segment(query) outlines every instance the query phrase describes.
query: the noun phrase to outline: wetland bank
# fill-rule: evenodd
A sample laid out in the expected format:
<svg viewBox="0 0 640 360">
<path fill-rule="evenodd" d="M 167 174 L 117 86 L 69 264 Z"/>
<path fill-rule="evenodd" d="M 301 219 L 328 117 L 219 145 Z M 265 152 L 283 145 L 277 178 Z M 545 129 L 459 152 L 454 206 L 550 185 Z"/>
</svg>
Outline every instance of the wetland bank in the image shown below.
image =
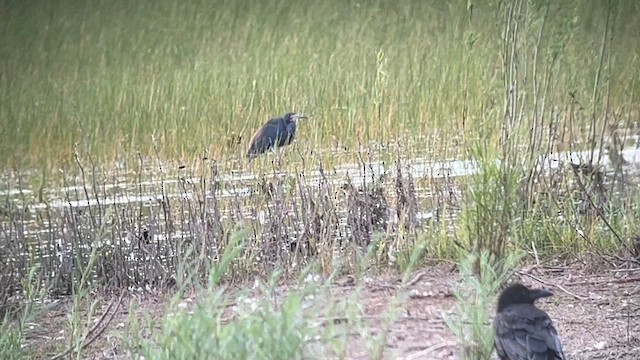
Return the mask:
<svg viewBox="0 0 640 360">
<path fill-rule="evenodd" d="M 488 358 L 491 348 L 489 325 L 500 284 L 512 278 L 553 289 L 557 296 L 546 302 L 570 358 L 637 358 L 638 304 L 633 297 L 638 271 L 637 139 L 639 126 L 640 10 L 636 1 L 558 3 L 539 1 L 434 2 L 426 1 L 325 2 L 297 1 L 131 2 L 122 0 L 84 3 L 62 0 L 43 3 L 8 1 L 0 4 L 0 77 L 0 155 L 4 163 L 0 193 L 0 307 L 2 314 L 1 358 L 319 358 Z M 265 120 L 289 111 L 302 111 L 311 118 L 299 125 L 294 144 L 246 163 L 245 155 L 251 135 Z M 598 334 L 583 335 L 597 320 L 603 327 Z"/>
</svg>

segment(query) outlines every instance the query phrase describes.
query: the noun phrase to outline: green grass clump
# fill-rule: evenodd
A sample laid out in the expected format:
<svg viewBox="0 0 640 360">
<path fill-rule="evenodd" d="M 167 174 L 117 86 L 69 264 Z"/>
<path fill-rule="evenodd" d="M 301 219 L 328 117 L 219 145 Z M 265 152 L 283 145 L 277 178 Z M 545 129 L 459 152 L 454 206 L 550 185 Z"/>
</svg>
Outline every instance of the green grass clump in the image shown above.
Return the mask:
<svg viewBox="0 0 640 360">
<path fill-rule="evenodd" d="M 160 359 L 191 359 L 198 358 L 221 359 L 302 359 L 304 352 L 303 343 L 310 327 L 302 313 L 302 299 L 299 293 L 289 294 L 282 304 L 276 309 L 268 299 L 256 299 L 252 305 L 256 309 L 247 311 L 228 323 L 223 323 L 220 307 L 222 298 L 220 293 L 207 298 L 190 313 L 180 312 L 164 319 L 161 330 L 150 339 L 141 341 L 141 349 L 139 353 L 147 358 Z M 239 300 L 246 299 L 240 296 Z"/>
<path fill-rule="evenodd" d="M 46 311 L 46 306 L 42 305 L 42 300 L 46 294 L 46 289 L 42 285 L 38 283 L 38 266 L 32 266 L 21 283 L 22 287 L 23 302 L 4 304 L 0 309 L 2 312 L 2 320 L 0 323 L 0 358 L 9 360 L 14 359 L 21 359 L 30 358 L 32 349 L 28 349 L 23 346 L 29 337 L 32 326 L 36 319 Z"/>
<path fill-rule="evenodd" d="M 303 313 L 303 302 L 306 295 L 314 290 L 314 286 L 308 286 L 302 291 L 289 293 L 276 305 L 268 295 L 274 290 L 280 273 L 275 271 L 270 278 L 269 285 L 260 285 L 258 291 L 264 291 L 263 296 L 253 297 L 249 291 L 241 291 L 233 297 L 236 315 L 231 319 L 225 319 L 226 306 L 230 301 L 221 282 L 224 275 L 238 258 L 245 247 L 248 233 L 239 228 L 230 238 L 230 242 L 220 262 L 210 268 L 207 288 L 198 290 L 202 295 L 193 309 L 186 310 L 180 305 L 182 291 L 178 291 L 168 308 L 167 313 L 157 324 L 147 316 L 147 327 L 154 330 L 149 338 L 134 336 L 125 340 L 131 351 L 146 358 L 161 359 L 192 359 L 196 358 L 219 359 L 303 359 L 303 343 L 309 334 L 311 327 Z M 131 320 L 131 333 L 139 334 L 141 325 L 134 316 Z M 180 281 L 180 287 L 197 286 L 193 280 Z"/>
<path fill-rule="evenodd" d="M 73 144 L 78 143 L 101 160 L 128 158 L 138 149 L 149 156 L 154 138 L 167 157 L 190 158 L 205 148 L 217 157 L 232 158 L 244 152 L 252 132 L 267 118 L 291 110 L 303 111 L 314 117 L 300 128 L 299 146 L 304 153 L 338 144 L 351 150 L 368 141 L 391 143 L 396 136 L 409 134 L 419 148 L 436 141 L 435 147 L 450 145 L 451 136 L 497 124 L 486 121 L 488 115 L 501 113 L 503 7 L 500 2 L 449 2 L 409 0 L 394 2 L 328 2 L 283 0 L 266 3 L 246 1 L 91 1 L 79 5 L 72 0 L 43 2 L 7 1 L 0 8 L 0 162 L 53 167 L 72 162 Z M 539 69 L 556 68 L 548 98 L 565 102 L 569 91 L 586 106 L 591 100 L 593 80 L 598 70 L 597 48 L 601 38 L 607 5 L 602 2 L 552 3 L 539 54 L 527 49 L 522 55 L 543 59 Z M 639 57 L 640 12 L 635 1 L 616 1 L 610 51 L 614 54 L 608 73 L 611 84 L 612 104 L 621 102 L 625 94 L 638 94 L 637 72 Z M 532 46 L 537 41 L 538 17 L 544 6 L 533 1 L 524 5 L 531 22 L 523 26 L 522 41 Z M 241 145 L 228 145 L 236 134 L 243 136 Z"/>
<path fill-rule="evenodd" d="M 462 350 L 461 358 L 470 360 L 481 359 L 489 359 L 493 349 L 493 331 L 488 327 L 491 323 L 491 316 L 490 311 L 501 286 L 509 279 L 511 269 L 517 265 L 520 256 L 510 252 L 504 259 L 499 259 L 483 250 L 480 254 L 471 253 L 462 255 L 459 260 L 461 282 L 457 286 L 453 293 L 456 300 L 455 312 L 453 316 L 444 315 L 445 322 L 459 340 Z"/>
</svg>

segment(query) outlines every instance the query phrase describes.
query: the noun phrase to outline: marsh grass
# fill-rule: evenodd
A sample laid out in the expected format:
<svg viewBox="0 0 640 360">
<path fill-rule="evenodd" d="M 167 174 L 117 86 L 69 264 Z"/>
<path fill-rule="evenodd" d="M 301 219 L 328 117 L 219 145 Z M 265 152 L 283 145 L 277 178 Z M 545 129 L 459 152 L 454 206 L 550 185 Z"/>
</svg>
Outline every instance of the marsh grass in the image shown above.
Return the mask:
<svg viewBox="0 0 640 360">
<path fill-rule="evenodd" d="M 2 4 L 0 73 L 3 79 L 0 91 L 0 152 L 4 163 L 53 169 L 73 162 L 73 145 L 77 143 L 103 163 L 135 159 L 136 152 L 151 156 L 152 141 L 156 140 L 168 157 L 186 160 L 205 150 L 217 159 L 242 160 L 250 135 L 265 119 L 292 109 L 314 116 L 300 127 L 299 151 L 306 156 L 328 148 L 346 149 L 352 159 L 360 144 L 375 143 L 385 147 L 406 136 L 418 148 L 427 147 L 445 156 L 462 154 L 451 141 L 453 136 L 473 140 L 478 129 L 498 130 L 493 118 L 501 112 L 502 59 L 502 21 L 505 11 L 500 3 L 406 1 L 394 2 L 345 2 L 281 1 L 259 4 L 246 1 L 182 2 L 89 2 L 76 7 L 75 1 L 62 0 L 43 3 L 7 1 Z M 593 101 L 593 80 L 598 70 L 597 48 L 605 22 L 606 2 L 554 3 L 546 7 L 553 15 L 544 22 L 544 52 L 523 51 L 522 55 L 540 58 L 539 69 L 554 68 L 553 76 L 544 79 L 547 104 L 566 103 L 569 91 L 584 107 Z M 623 104 L 628 94 L 638 94 L 638 12 L 635 1 L 618 2 L 610 19 L 612 60 L 606 63 L 613 108 Z M 545 11 L 544 2 L 530 2 L 524 10 L 531 21 L 523 24 L 519 41 L 534 46 L 539 23 L 535 13 Z M 579 118 L 569 131 L 576 131 L 587 123 Z"/>
<path fill-rule="evenodd" d="M 610 201 L 597 201 L 597 186 L 584 177 L 583 186 L 576 186 L 576 174 L 564 168 L 537 177 L 541 184 L 555 183 L 544 192 L 537 192 L 529 211 L 524 211 L 519 176 L 521 168 L 507 168 L 508 178 L 492 156 L 485 156 L 482 173 L 463 179 L 433 179 L 421 181 L 431 184 L 428 202 L 412 192 L 416 187 L 410 171 L 393 171 L 382 177 L 370 172 L 371 163 L 360 164 L 347 183 L 301 173 L 287 175 L 277 162 L 264 178 L 238 182 L 217 173 L 215 162 L 207 162 L 194 173 L 189 167 L 176 175 L 148 173 L 142 163 L 132 184 L 111 183 L 80 159 L 87 176 L 68 179 L 59 204 L 54 195 L 50 204 L 25 212 L 22 207 L 40 204 L 24 194 L 0 224 L 3 243 L 2 254 L 13 261 L 1 264 L 3 298 L 6 305 L 15 304 L 27 271 L 22 266 L 30 261 L 39 264 L 37 282 L 48 289 L 47 295 L 73 297 L 74 306 L 69 319 L 69 339 L 59 351 L 81 355 L 84 345 L 97 335 L 88 324 L 93 318 L 107 319 L 116 301 L 102 317 L 87 291 L 134 292 L 152 289 L 174 289 L 178 295 L 213 284 L 247 284 L 253 279 L 271 279 L 274 273 L 283 282 L 296 280 L 310 271 L 325 274 L 353 275 L 359 282 L 365 273 L 392 269 L 406 274 L 433 259 L 457 259 L 460 253 L 491 251 L 495 260 L 525 250 L 535 259 L 562 254 L 577 255 L 592 251 L 606 258 L 621 255 L 637 215 L 632 194 L 615 192 L 616 182 L 607 172 L 601 184 Z M 384 333 L 370 334 L 367 328 L 320 329 L 295 318 L 297 329 L 287 327 L 294 357 L 300 355 L 300 338 L 314 337 L 313 350 L 320 344 L 331 344 L 337 354 L 345 351 L 341 330 L 367 334 L 365 347 L 373 358 L 379 357 L 384 345 Z M 258 296 L 263 324 L 253 318 L 218 329 L 222 335 L 254 336 L 290 319 L 288 314 L 298 311 L 300 294 L 293 293 L 289 310 L 271 306 L 265 298 L 274 287 L 268 284 Z M 145 324 L 146 328 L 167 327 L 176 331 L 210 332 L 212 324 L 190 324 L 188 313 L 175 322 Z M 145 345 L 149 355 L 176 346 L 177 351 L 192 351 L 174 342 L 173 332 L 166 332 Z M 398 302 L 388 308 L 390 322 L 405 295 L 399 294 Z M 431 219 L 417 221 L 417 215 L 429 208 L 435 215 Z M 202 308 L 196 315 L 210 319 L 209 308 Z M 206 295 L 213 304 L 222 295 Z M 476 263 L 476 271 L 483 272 L 483 263 Z M 508 272 L 510 268 L 495 268 L 495 272 Z M 513 187 L 507 193 L 502 188 L 505 184 Z M 238 351 L 249 351 L 234 343 Z M 503 236 L 495 238 L 496 227 Z M 589 195 L 595 203 L 584 202 Z M 406 163 L 399 157 L 396 164 Z"/>
<path fill-rule="evenodd" d="M 1 5 L 0 77 L 0 154 L 7 165 L 2 184 L 8 195 L 0 211 L 1 256 L 12 261 L 0 263 L 2 307 L 24 303 L 19 296 L 44 288 L 48 296 L 72 296 L 73 304 L 68 323 L 69 336 L 58 355 L 80 357 L 85 345 L 101 333 L 89 325 L 98 312 L 90 291 L 173 289 L 177 293 L 168 307 L 174 312 L 160 321 L 132 319 L 131 351 L 155 358 L 200 356 L 241 357 L 248 354 L 310 359 L 326 343 L 338 354 L 345 354 L 348 331 L 368 332 L 349 321 L 346 330 L 317 325 L 301 315 L 327 294 L 323 284 L 312 284 L 272 302 L 276 281 L 295 281 L 314 271 L 329 277 L 391 268 L 406 275 L 433 258 L 460 261 L 463 287 L 457 294 L 459 318 L 449 322 L 469 357 L 488 355 L 487 308 L 469 306 L 469 298 L 485 306 L 523 251 L 532 258 L 593 252 L 605 258 L 628 256 L 629 238 L 637 237 L 637 195 L 626 188 L 636 179 L 619 166 L 612 174 L 596 164 L 598 151 L 622 128 L 631 127 L 637 114 L 640 12 L 635 1 L 566 3 L 529 1 L 481 4 L 466 2 L 293 2 L 251 3 L 247 1 L 185 2 L 96 2 L 79 5 L 63 0 L 43 3 L 6 2 Z M 245 164 L 243 145 L 262 121 L 289 108 L 311 114 L 294 145 Z M 466 178 L 413 174 L 418 158 L 427 162 L 461 156 L 475 160 L 481 171 Z M 246 291 L 245 317 L 221 320 L 224 287 L 257 279 L 257 300 Z M 1 323 L 10 358 L 24 355 L 25 322 L 34 311 L 26 311 Z M 548 155 L 562 148 L 592 150 L 586 163 L 549 168 Z M 383 358 L 384 334 L 366 339 L 370 357 Z M 203 301 L 185 312 L 180 297 L 189 291 L 199 291 Z M 338 316 L 357 317 L 358 306 L 329 308 Z M 398 293 L 384 325 L 391 324 L 405 294 Z M 113 312 L 113 302 L 98 320 Z"/>
</svg>

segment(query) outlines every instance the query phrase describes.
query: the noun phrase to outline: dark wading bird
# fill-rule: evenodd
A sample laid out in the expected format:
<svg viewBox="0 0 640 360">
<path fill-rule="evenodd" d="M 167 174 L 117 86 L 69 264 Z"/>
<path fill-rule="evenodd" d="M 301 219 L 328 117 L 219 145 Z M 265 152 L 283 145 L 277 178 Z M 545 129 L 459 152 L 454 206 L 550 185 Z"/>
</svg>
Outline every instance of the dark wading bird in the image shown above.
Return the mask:
<svg viewBox="0 0 640 360">
<path fill-rule="evenodd" d="M 247 153 L 247 157 L 250 161 L 261 154 L 273 149 L 276 147 L 282 147 L 290 144 L 294 140 L 296 129 L 296 121 L 299 119 L 306 119 L 307 117 L 303 115 L 295 113 L 286 113 L 283 117 L 273 118 L 267 121 L 254 135 L 251 140 L 250 147 Z"/>
<path fill-rule="evenodd" d="M 498 298 L 497 313 L 493 323 L 495 339 L 494 343 L 497 354 L 501 360 L 565 360 L 560 340 L 549 316 L 542 310 L 534 306 L 534 301 L 540 298 L 552 296 L 552 292 L 542 289 L 529 289 L 522 284 L 516 283 L 506 288 Z"/>
</svg>

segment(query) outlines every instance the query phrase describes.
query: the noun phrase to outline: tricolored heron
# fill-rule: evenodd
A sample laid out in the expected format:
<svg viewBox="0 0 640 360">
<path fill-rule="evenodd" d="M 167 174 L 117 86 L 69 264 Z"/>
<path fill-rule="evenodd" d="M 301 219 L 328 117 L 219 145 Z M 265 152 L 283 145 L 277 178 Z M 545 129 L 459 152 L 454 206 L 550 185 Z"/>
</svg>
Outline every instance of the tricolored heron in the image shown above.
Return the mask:
<svg viewBox="0 0 640 360">
<path fill-rule="evenodd" d="M 294 139 L 296 131 L 296 121 L 299 119 L 306 119 L 307 117 L 301 114 L 290 112 L 281 117 L 270 119 L 255 133 L 251 140 L 249 149 L 247 153 L 247 157 L 249 161 L 262 154 L 276 147 L 282 147 L 290 144 Z"/>
</svg>

